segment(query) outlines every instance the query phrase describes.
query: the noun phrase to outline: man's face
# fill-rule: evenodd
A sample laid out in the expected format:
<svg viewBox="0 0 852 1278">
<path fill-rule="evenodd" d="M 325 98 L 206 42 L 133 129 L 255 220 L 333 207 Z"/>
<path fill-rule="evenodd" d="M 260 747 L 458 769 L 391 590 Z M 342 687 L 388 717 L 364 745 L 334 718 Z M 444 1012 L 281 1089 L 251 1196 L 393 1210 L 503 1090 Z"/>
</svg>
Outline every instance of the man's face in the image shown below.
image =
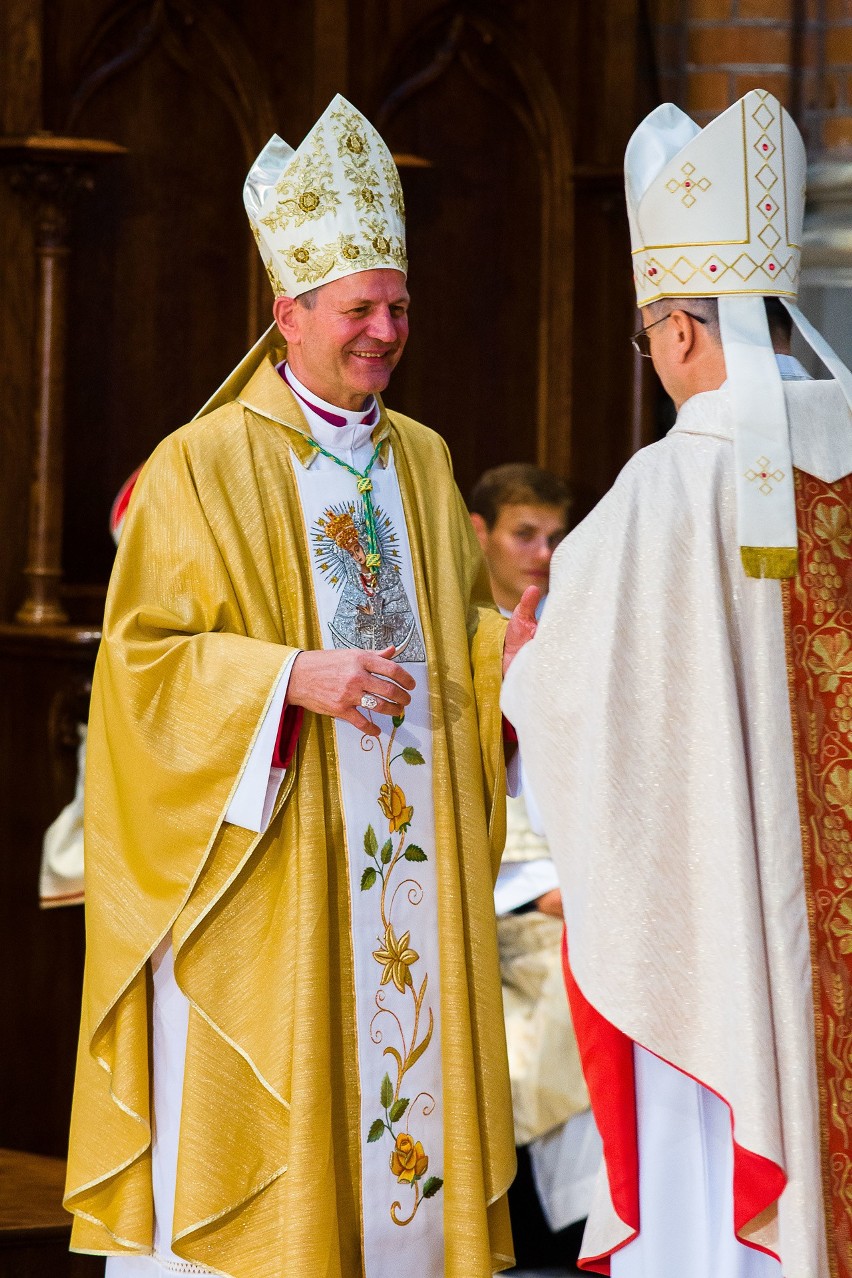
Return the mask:
<svg viewBox="0 0 852 1278">
<path fill-rule="evenodd" d="M 567 531 L 566 511 L 559 506 L 515 504 L 502 506 L 491 530 L 480 515 L 473 515 L 472 519 L 486 560 L 495 601 L 506 610 L 514 609 L 526 588 L 532 584 L 545 592 L 548 588 L 551 557 Z"/>
<path fill-rule="evenodd" d="M 361 408 L 369 395 L 385 389 L 407 341 L 409 297 L 401 271 L 383 268 L 360 272 L 326 284 L 317 290 L 315 305 L 310 309 L 290 299 L 276 299 L 275 316 L 288 343 L 288 360 L 298 378 L 319 397 L 341 407 L 356 410 Z"/>
</svg>

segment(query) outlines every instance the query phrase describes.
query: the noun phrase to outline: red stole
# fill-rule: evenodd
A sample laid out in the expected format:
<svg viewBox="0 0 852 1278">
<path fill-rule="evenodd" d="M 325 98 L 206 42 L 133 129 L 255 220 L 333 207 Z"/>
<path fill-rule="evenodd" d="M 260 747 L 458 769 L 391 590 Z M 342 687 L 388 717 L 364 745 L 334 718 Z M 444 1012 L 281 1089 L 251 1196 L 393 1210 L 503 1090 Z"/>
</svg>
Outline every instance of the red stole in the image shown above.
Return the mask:
<svg viewBox="0 0 852 1278">
<path fill-rule="evenodd" d="M 811 947 L 824 1197 L 829 1260 L 832 1278 L 852 1278 L 852 516 L 852 475 L 832 484 L 796 471 L 796 493 L 799 540 L 799 576 L 783 583 L 788 672 L 804 861 L 804 872 Z"/>
</svg>

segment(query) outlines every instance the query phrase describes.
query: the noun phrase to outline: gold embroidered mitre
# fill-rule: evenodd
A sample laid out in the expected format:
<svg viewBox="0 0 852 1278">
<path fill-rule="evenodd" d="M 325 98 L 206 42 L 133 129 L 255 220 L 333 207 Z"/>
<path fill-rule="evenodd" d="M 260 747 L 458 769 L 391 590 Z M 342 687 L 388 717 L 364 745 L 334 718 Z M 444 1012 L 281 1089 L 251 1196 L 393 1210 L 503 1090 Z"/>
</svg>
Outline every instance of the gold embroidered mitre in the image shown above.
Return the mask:
<svg viewBox="0 0 852 1278">
<path fill-rule="evenodd" d="M 407 273 L 404 204 L 398 171 L 388 147 L 365 116 L 338 94 L 295 151 L 274 134 L 251 168 L 244 185 L 244 201 L 253 232 L 276 295 L 296 296 L 326 282 L 368 269 L 391 268 Z"/>
<path fill-rule="evenodd" d="M 775 97 L 765 90 L 753 90 L 702 129 L 673 104 L 662 104 L 644 120 L 632 137 L 625 156 L 625 179 L 638 306 L 666 297 L 760 294 L 797 298 L 806 176 L 806 151 L 796 125 Z"/>
</svg>

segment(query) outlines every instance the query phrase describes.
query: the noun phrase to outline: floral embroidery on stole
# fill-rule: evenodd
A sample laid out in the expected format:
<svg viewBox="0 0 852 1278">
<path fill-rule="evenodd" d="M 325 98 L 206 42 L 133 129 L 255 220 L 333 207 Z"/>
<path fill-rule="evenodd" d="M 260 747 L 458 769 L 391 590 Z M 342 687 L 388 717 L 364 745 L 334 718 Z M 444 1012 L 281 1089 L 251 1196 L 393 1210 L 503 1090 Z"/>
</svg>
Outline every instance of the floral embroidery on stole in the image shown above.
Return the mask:
<svg viewBox="0 0 852 1278">
<path fill-rule="evenodd" d="M 831 484 L 797 471 L 795 476 L 800 560 L 799 576 L 782 584 L 786 625 L 788 669 L 811 949 L 824 1194 L 831 1278 L 852 1278 L 852 971 L 852 569 L 852 475 Z"/>
</svg>

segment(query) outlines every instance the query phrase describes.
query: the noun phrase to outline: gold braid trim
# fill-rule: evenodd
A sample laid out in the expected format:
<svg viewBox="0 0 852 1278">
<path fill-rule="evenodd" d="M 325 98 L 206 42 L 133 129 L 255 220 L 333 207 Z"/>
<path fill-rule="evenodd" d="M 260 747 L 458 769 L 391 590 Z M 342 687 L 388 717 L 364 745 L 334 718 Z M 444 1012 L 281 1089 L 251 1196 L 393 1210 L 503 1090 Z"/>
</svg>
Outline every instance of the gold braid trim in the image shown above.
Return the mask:
<svg viewBox="0 0 852 1278">
<path fill-rule="evenodd" d="M 788 579 L 796 576 L 798 559 L 797 547 L 763 547 L 741 546 L 740 552 L 744 570 L 749 577 L 756 578 Z"/>
</svg>

